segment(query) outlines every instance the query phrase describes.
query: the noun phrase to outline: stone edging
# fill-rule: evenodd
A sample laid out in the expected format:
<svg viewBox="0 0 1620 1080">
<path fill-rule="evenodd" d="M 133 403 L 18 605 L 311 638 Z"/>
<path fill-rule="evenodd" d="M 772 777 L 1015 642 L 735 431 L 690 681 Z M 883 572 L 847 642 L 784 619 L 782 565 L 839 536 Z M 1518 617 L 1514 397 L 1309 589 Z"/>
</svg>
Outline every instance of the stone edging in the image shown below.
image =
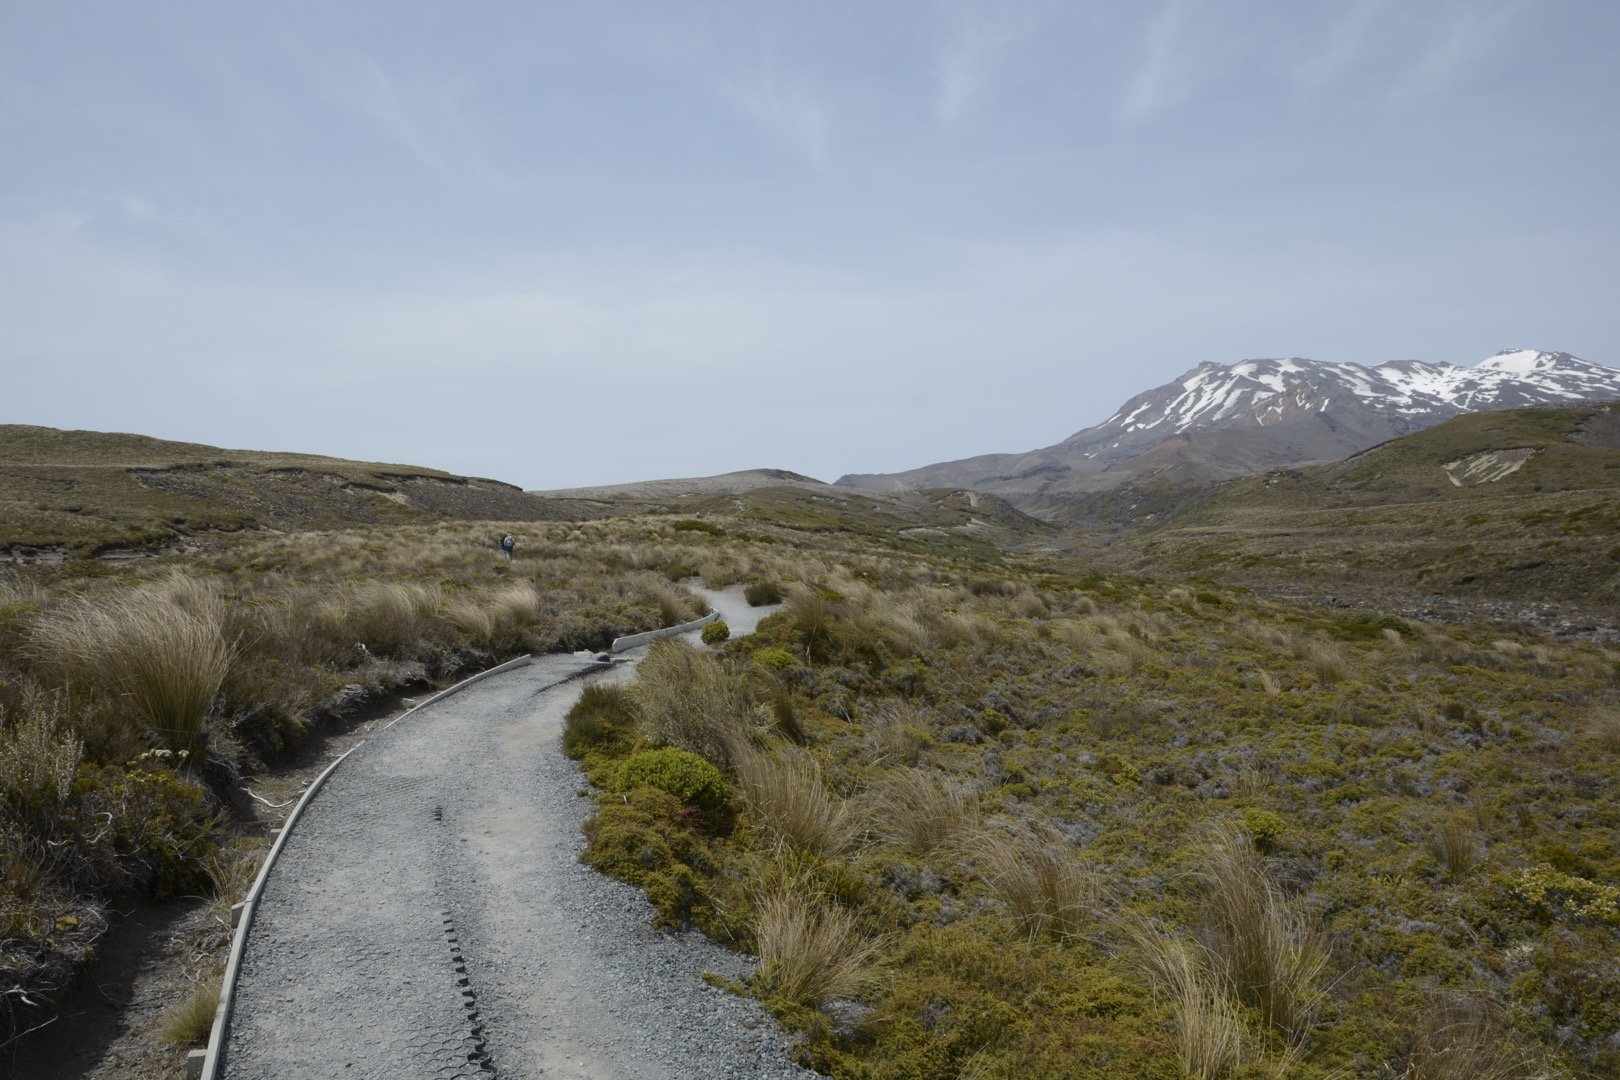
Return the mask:
<svg viewBox="0 0 1620 1080">
<path fill-rule="evenodd" d="M 191 1051 L 187 1063 L 188 1080 L 217 1080 L 243 954 L 255 907 L 266 884 L 268 876 L 294 825 L 307 805 L 345 758 L 365 744 L 363 740 L 334 760 L 309 786 L 284 823 L 254 883 L 244 900 L 233 908 L 234 937 L 206 1051 Z M 527 654 L 471 676 L 417 704 L 384 726 L 379 732 L 480 680 L 530 663 L 532 658 Z"/>
<path fill-rule="evenodd" d="M 621 637 L 614 639 L 610 648 L 610 653 L 618 653 L 655 640 L 675 636 L 692 631 L 720 618 L 720 611 L 711 611 L 702 618 L 678 625 Z"/>
</svg>

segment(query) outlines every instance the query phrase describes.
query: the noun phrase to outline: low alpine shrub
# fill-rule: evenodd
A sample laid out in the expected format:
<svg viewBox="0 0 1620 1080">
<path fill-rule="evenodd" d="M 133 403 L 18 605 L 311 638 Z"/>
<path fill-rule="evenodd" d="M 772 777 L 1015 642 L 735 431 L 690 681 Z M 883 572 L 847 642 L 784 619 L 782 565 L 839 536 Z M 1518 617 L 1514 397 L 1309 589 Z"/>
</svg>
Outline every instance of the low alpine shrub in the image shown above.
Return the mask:
<svg viewBox="0 0 1620 1080">
<path fill-rule="evenodd" d="M 678 748 L 668 747 L 636 752 L 625 759 L 619 770 L 617 788 L 622 791 L 642 787 L 653 787 L 675 796 L 683 805 L 696 806 L 710 814 L 724 812 L 728 802 L 727 787 L 723 776 L 715 766 L 698 755 Z"/>
</svg>

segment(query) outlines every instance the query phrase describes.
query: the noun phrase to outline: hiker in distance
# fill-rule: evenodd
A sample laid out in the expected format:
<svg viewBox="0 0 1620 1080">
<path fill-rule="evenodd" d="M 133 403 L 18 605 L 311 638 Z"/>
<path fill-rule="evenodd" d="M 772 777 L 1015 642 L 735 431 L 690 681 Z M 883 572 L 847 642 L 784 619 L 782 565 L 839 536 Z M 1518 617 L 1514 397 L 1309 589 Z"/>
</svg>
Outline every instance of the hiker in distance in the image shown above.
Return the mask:
<svg viewBox="0 0 1620 1080">
<path fill-rule="evenodd" d="M 501 539 L 499 543 L 500 549 L 510 563 L 513 558 L 513 553 L 515 546 L 515 538 L 510 534 L 506 534 Z"/>
</svg>

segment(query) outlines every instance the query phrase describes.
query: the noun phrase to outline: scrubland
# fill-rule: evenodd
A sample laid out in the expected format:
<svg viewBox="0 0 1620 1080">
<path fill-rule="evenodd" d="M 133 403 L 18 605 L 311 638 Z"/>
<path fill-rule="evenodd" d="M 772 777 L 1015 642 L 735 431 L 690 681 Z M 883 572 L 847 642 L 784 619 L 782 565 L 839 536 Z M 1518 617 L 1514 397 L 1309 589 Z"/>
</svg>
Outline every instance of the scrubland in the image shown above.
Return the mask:
<svg viewBox="0 0 1620 1080">
<path fill-rule="evenodd" d="M 1620 1071 L 1620 883 L 1615 740 L 1620 652 L 1594 643 L 1284 604 L 1221 585 L 1100 576 L 1027 556 L 986 564 L 864 547 L 843 554 L 778 545 L 740 556 L 748 576 L 787 597 L 758 630 L 707 655 L 681 643 L 658 644 L 631 688 L 594 690 L 571 718 L 569 747 L 601 790 L 586 860 L 645 889 L 669 924 L 693 924 L 762 958 L 751 989 L 801 1034 L 805 1061 L 837 1077 L 1603 1077 Z M 655 746 L 707 760 L 725 786 L 700 804 L 643 767 L 630 776 L 622 762 Z"/>
<path fill-rule="evenodd" d="M 196 556 L 110 568 L 72 562 L 9 581 L 0 607 L 3 959 L 4 1022 L 20 1026 L 93 946 L 106 903 L 134 893 L 231 892 L 252 856 L 226 844 L 237 775 L 275 766 L 364 699 L 529 650 L 602 646 L 611 635 L 676 622 L 698 607 L 678 583 L 693 575 L 782 603 L 753 634 L 698 647 L 659 642 L 630 686 L 588 686 L 563 735 L 597 790 L 585 861 L 644 888 L 667 925 L 692 925 L 761 958 L 750 986 L 797 1033 L 804 1061 L 836 1077 L 1578 1077 L 1620 1073 L 1620 651 L 1496 626 L 1438 625 L 1282 603 L 1216 583 L 1098 574 L 1081 564 L 968 544 L 714 514 L 512 526 L 519 557 L 509 566 L 492 551 L 496 529 L 456 526 L 233 537 Z M 176 675 L 159 655 L 170 646 L 195 658 Z"/>
</svg>

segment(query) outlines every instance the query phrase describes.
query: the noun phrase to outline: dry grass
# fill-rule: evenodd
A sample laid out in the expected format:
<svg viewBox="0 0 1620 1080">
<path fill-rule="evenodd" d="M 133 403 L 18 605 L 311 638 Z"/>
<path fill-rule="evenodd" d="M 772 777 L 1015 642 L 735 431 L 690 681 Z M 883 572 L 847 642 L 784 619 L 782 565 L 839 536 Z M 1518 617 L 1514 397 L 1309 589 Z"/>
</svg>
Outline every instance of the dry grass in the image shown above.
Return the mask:
<svg viewBox="0 0 1620 1080">
<path fill-rule="evenodd" d="M 43 838 L 55 838 L 68 811 L 73 784 L 82 755 L 82 742 L 62 723 L 59 699 L 35 692 L 25 696 L 22 707 L 9 716 L 0 707 L 0 817 L 11 818 Z"/>
<path fill-rule="evenodd" d="M 1347 681 L 1351 676 L 1354 669 L 1342 649 L 1335 645 L 1320 643 L 1315 643 L 1304 648 L 1302 657 L 1310 666 L 1319 684 L 1325 686 Z"/>
<path fill-rule="evenodd" d="M 127 704 L 172 749 L 198 750 L 204 741 L 204 722 L 229 668 L 233 649 L 224 637 L 225 605 L 218 592 L 178 578 L 143 587 L 95 603 L 76 599 L 41 616 L 33 625 L 32 646 L 42 663 L 61 672 L 67 682 L 88 685 Z"/>
<path fill-rule="evenodd" d="M 904 768 L 890 772 L 875 797 L 874 817 L 882 834 L 899 846 L 920 854 L 954 840 L 978 826 L 977 802 L 958 788 L 948 784 L 938 774 L 914 768 Z"/>
<path fill-rule="evenodd" d="M 1076 935 L 1091 924 L 1098 892 L 1093 871 L 1062 835 L 1049 828 L 983 828 L 967 840 L 964 845 L 994 896 L 1009 916 L 1032 941 L 1048 933 L 1061 938 Z"/>
<path fill-rule="evenodd" d="M 778 999 L 811 1006 L 830 1000 L 855 996 L 866 982 L 868 964 L 878 946 L 858 933 L 855 915 L 800 882 L 790 882 L 772 889 L 757 903 L 754 931 L 760 962 L 753 981 L 757 993 L 764 999 Z"/>
<path fill-rule="evenodd" d="M 848 849 L 855 839 L 857 823 L 851 804 L 826 789 L 817 760 L 806 751 L 789 748 L 772 755 L 745 748 L 735 759 L 737 785 L 753 822 L 776 850 L 795 849 L 831 857 Z"/>
<path fill-rule="evenodd" d="M 1611 753 L 1620 753 L 1620 710 L 1610 709 L 1593 712 L 1586 720 L 1586 730 L 1599 744 L 1602 748 Z"/>
<path fill-rule="evenodd" d="M 1215 1080 L 1240 1065 L 1244 1057 L 1244 1031 L 1240 1010 L 1220 989 L 1218 978 L 1210 972 L 1206 957 L 1199 948 L 1169 934 L 1157 924 L 1142 924 L 1129 927 L 1132 938 L 1144 953 L 1156 992 L 1168 998 L 1174 1018 L 1178 1059 L 1186 1075 L 1197 1080 Z"/>
<path fill-rule="evenodd" d="M 198 981 L 186 995 L 166 1010 L 159 1021 L 159 1036 L 163 1042 L 180 1047 L 197 1047 L 205 1043 L 211 1031 L 221 992 L 223 971 L 216 968 L 204 972 Z"/>
<path fill-rule="evenodd" d="M 639 719 L 644 737 L 655 746 L 673 746 L 696 753 L 724 769 L 733 768 L 739 755 L 746 750 L 752 707 L 740 682 L 728 678 L 718 658 L 681 640 L 654 641 L 638 667 L 635 691 L 639 705 Z"/>
<path fill-rule="evenodd" d="M 1457 815 L 1444 815 L 1432 824 L 1429 836 L 1429 847 L 1436 860 L 1447 876 L 1454 879 L 1463 877 L 1477 865 L 1481 856 L 1480 847 L 1476 834 L 1465 819 Z"/>
<path fill-rule="evenodd" d="M 1198 876 L 1204 887 L 1212 934 L 1212 952 L 1222 977 L 1240 1002 L 1257 1009 L 1265 1022 L 1297 1044 L 1307 1036 L 1323 996 L 1323 981 L 1328 959 L 1326 945 L 1317 928 L 1285 897 L 1265 872 L 1246 833 L 1234 824 L 1224 823 L 1216 828 L 1203 851 Z"/>
<path fill-rule="evenodd" d="M 1476 998 L 1459 995 L 1443 999 L 1426 1014 L 1401 1076 L 1403 1080 L 1528 1080 L 1543 1075 L 1533 1055 L 1514 1043 L 1502 1018 L 1484 1002 Z"/>
<path fill-rule="evenodd" d="M 369 581 L 347 590 L 341 607 L 343 628 L 358 642 L 363 642 L 371 653 L 386 656 L 404 656 L 428 636 L 433 619 L 443 600 L 442 593 L 437 589 L 417 584 L 392 581 Z"/>
</svg>

